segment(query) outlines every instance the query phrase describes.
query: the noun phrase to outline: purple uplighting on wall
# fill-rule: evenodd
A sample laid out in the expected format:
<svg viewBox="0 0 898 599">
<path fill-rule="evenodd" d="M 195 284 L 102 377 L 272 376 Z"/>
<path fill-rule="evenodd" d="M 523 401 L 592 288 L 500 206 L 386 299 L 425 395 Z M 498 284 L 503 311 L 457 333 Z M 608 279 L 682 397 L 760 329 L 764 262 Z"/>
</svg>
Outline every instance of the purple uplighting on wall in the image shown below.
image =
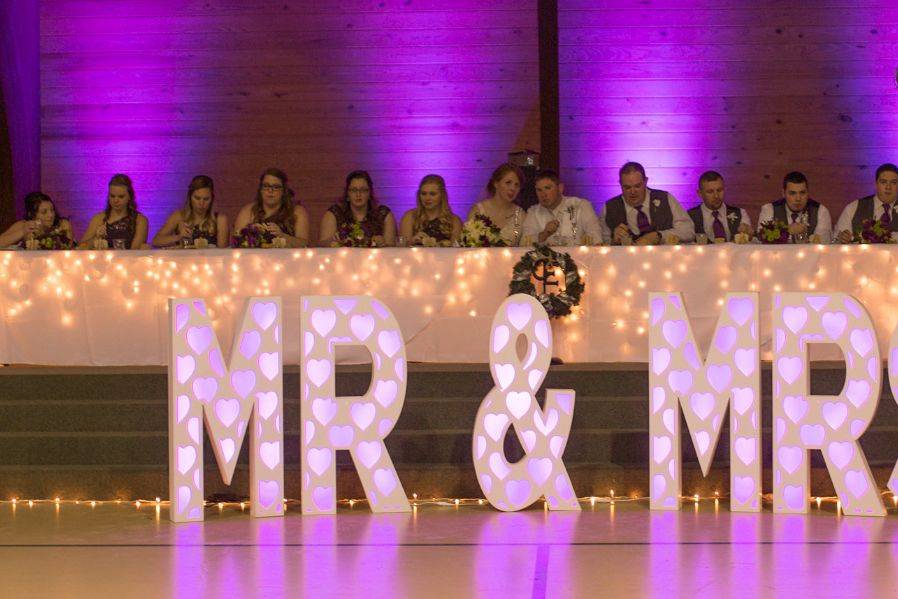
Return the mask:
<svg viewBox="0 0 898 599">
<path fill-rule="evenodd" d="M 42 146 L 43 186 L 73 218 L 79 234 L 91 213 L 103 208 L 107 178 L 116 171 L 133 175 L 139 207 L 149 216 L 151 236 L 169 212 L 182 204 L 190 177 L 202 172 L 215 178 L 218 208 L 232 215 L 253 197 L 260 171 L 270 165 L 283 167 L 316 226 L 322 212 L 341 194 L 345 174 L 360 167 L 371 171 L 379 198 L 399 216 L 414 204 L 417 182 L 430 171 L 445 175 L 453 208 L 463 216 L 479 195 L 492 169 L 511 151 L 539 145 L 536 2 L 498 1 L 486 6 L 473 0 L 442 3 L 431 0 L 375 2 L 353 0 L 336 5 L 306 2 L 155 2 L 131 0 L 109 4 L 48 0 L 41 3 Z"/>
<path fill-rule="evenodd" d="M 706 169 L 719 170 L 727 180 L 727 200 L 745 206 L 756 220 L 759 206 L 778 197 L 784 173 L 802 169 L 810 179 L 811 195 L 829 205 L 835 216 L 847 202 L 873 192 L 873 172 L 880 163 L 898 161 L 898 92 L 894 81 L 898 58 L 898 11 L 890 1 L 865 2 L 863 9 L 850 10 L 826 1 L 787 6 L 777 3 L 728 0 L 722 2 L 658 0 L 639 4 L 617 1 L 564 0 L 559 3 L 561 146 L 561 164 L 570 190 L 599 204 L 618 193 L 616 168 L 629 159 L 645 164 L 651 185 L 672 191 L 687 207 L 699 203 L 695 193 L 697 177 Z"/>
</svg>

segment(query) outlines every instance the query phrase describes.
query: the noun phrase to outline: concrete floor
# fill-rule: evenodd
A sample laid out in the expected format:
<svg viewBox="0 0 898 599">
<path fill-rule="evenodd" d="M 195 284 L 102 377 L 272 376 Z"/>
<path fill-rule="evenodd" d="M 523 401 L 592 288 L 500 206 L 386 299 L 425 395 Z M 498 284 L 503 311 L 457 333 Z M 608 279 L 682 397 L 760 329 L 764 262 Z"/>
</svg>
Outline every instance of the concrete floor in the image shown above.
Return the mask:
<svg viewBox="0 0 898 599">
<path fill-rule="evenodd" d="M 465 597 L 728 596 L 856 597 L 895 596 L 898 591 L 898 514 L 892 509 L 887 519 L 838 517 L 830 508 L 802 517 L 729 513 L 724 502 L 705 501 L 699 506 L 686 505 L 681 512 L 649 512 L 645 502 L 587 505 L 582 513 L 551 513 L 538 509 L 509 514 L 482 507 L 421 506 L 414 514 L 372 515 L 364 506 L 341 510 L 337 516 L 302 517 L 293 505 L 284 518 L 255 520 L 237 507 L 208 508 L 204 524 L 169 524 L 165 507 L 105 504 L 92 508 L 87 504 L 0 505 L 0 586 L 4 597 L 357 597 Z"/>
</svg>

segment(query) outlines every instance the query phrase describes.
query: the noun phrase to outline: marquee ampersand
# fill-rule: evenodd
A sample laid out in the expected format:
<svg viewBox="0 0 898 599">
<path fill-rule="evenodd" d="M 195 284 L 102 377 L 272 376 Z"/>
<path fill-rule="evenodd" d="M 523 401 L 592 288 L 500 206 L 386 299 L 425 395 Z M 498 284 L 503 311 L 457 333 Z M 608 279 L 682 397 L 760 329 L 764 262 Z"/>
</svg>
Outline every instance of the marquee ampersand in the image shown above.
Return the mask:
<svg viewBox="0 0 898 599">
<path fill-rule="evenodd" d="M 492 324 L 489 349 L 491 373 L 496 384 L 481 404 L 477 414 L 472 442 L 474 464 L 481 490 L 493 506 L 504 511 L 515 511 L 525 508 L 544 495 L 551 510 L 580 510 L 579 505 L 562 459 L 571 426 L 575 397 L 575 390 L 547 389 L 545 406 L 542 410 L 534 396 L 546 375 L 551 361 L 552 335 L 546 311 L 540 303 L 529 295 L 517 294 L 506 299 L 497 311 Z M 527 454 L 519 461 L 511 464 L 504 454 L 504 439 L 509 426 L 514 427 L 517 438 Z M 517 342 L 522 334 L 527 343 L 524 359 L 518 357 Z"/>
</svg>

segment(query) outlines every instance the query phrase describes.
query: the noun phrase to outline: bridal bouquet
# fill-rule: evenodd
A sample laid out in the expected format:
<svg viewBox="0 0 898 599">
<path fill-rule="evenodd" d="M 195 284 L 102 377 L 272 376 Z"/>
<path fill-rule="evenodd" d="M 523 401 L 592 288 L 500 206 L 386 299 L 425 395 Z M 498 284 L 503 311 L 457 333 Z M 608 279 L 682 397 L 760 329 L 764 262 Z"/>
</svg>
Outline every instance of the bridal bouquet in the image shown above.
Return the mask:
<svg viewBox="0 0 898 599">
<path fill-rule="evenodd" d="M 459 242 L 462 247 L 500 247 L 508 245 L 501 236 L 501 229 L 493 223 L 491 219 L 484 214 L 478 214 L 465 223 L 462 232 Z"/>
<path fill-rule="evenodd" d="M 790 236 L 788 226 L 785 222 L 775 220 L 771 220 L 760 223 L 757 237 L 761 243 L 770 244 L 784 244 L 789 242 Z"/>
</svg>

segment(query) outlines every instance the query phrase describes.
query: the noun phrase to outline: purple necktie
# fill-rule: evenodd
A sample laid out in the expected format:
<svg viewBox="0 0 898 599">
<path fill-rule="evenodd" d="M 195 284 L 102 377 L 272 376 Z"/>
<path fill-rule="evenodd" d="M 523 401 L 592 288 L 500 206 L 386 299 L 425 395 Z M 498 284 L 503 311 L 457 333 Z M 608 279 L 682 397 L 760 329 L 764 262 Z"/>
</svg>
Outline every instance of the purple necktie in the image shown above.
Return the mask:
<svg viewBox="0 0 898 599">
<path fill-rule="evenodd" d="M 714 218 L 712 227 L 713 229 L 714 238 L 722 238 L 726 239 L 726 235 L 724 226 L 722 222 L 719 217 L 719 210 L 713 210 L 712 213 L 713 218 Z"/>
<path fill-rule="evenodd" d="M 893 208 L 890 206 L 884 206 L 884 210 L 880 220 L 886 228 L 890 228 L 892 217 L 891 213 Z"/>
<path fill-rule="evenodd" d="M 644 204 L 639 204 L 641 205 L 636 206 L 637 214 L 637 224 L 639 231 L 640 235 L 646 234 L 651 230 L 651 226 L 647 216 L 642 209 Z"/>
<path fill-rule="evenodd" d="M 799 213 L 793 212 L 791 214 L 792 223 L 796 223 L 800 215 Z"/>
</svg>

